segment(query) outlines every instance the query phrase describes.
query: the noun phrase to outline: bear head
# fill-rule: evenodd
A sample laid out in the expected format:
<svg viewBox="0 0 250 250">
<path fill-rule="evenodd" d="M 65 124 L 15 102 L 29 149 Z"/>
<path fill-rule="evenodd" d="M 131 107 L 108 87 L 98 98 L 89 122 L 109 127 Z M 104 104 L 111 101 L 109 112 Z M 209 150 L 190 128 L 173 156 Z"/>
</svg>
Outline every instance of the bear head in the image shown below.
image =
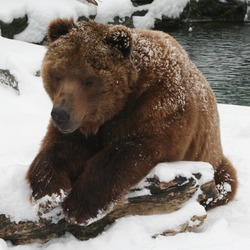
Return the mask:
<svg viewBox="0 0 250 250">
<path fill-rule="evenodd" d="M 51 114 L 54 124 L 62 133 L 70 133 L 79 129 L 85 134 L 96 133 L 100 126 L 120 112 L 125 107 L 129 97 L 133 90 L 137 79 L 137 72 L 130 58 L 133 42 L 131 30 L 121 25 L 114 26 L 98 24 L 93 22 L 80 22 L 76 23 L 71 19 L 56 19 L 49 25 L 48 32 L 49 45 L 42 64 L 42 75 L 44 86 L 53 103 L 53 107 Z"/>
</svg>

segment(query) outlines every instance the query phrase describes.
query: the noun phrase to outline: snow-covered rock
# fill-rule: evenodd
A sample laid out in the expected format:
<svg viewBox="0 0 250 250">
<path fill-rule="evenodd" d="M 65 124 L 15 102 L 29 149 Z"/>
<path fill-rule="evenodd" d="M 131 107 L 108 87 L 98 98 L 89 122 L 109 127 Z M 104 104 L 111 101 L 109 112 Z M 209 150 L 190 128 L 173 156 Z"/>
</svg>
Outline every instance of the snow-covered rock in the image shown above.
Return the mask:
<svg viewBox="0 0 250 250">
<path fill-rule="evenodd" d="M 2 36 L 35 43 L 42 43 L 45 37 L 47 26 L 51 20 L 61 17 L 66 18 L 73 17 L 74 20 L 83 19 L 93 19 L 98 22 L 105 23 L 116 23 L 124 24 L 131 27 L 164 29 L 169 26 L 177 25 L 191 21 L 204 20 L 209 21 L 213 20 L 218 21 L 243 21 L 247 11 L 247 2 L 244 0 L 233 0 L 229 1 L 215 0 L 212 1 L 208 0 L 150 0 L 120 0 L 119 3 L 115 0 L 106 0 L 98 1 L 98 6 L 91 4 L 84 0 L 44 0 L 40 2 L 31 0 L 0 0 L 0 28 Z"/>
</svg>

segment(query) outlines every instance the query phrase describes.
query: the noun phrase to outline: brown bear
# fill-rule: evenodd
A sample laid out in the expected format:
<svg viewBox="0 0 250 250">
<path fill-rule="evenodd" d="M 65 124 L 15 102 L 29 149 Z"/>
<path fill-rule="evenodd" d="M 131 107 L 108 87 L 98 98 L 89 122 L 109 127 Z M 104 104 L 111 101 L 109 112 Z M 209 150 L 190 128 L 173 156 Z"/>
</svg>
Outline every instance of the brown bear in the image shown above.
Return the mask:
<svg viewBox="0 0 250 250">
<path fill-rule="evenodd" d="M 84 223 L 89 219 L 96 216 L 100 211 L 107 211 L 133 186 L 140 182 L 157 163 L 177 161 L 201 161 L 208 162 L 215 168 L 215 179 L 219 193 L 212 202 L 205 204 L 207 208 L 227 203 L 234 198 L 237 186 L 236 171 L 223 154 L 220 137 L 219 119 L 215 97 L 208 83 L 180 45 L 168 34 L 158 31 L 131 29 L 120 25 L 114 26 L 82 21 L 75 24 L 73 20 L 57 19 L 51 23 L 48 30 L 49 46 L 42 65 L 42 75 L 44 86 L 53 103 L 50 122 L 47 133 L 42 143 L 40 151 L 32 163 L 27 174 L 27 179 L 31 187 L 33 200 L 39 202 L 39 213 L 45 213 L 61 203 L 67 220 L 72 223 Z M 47 199 L 43 197 L 55 197 L 60 199 Z"/>
</svg>

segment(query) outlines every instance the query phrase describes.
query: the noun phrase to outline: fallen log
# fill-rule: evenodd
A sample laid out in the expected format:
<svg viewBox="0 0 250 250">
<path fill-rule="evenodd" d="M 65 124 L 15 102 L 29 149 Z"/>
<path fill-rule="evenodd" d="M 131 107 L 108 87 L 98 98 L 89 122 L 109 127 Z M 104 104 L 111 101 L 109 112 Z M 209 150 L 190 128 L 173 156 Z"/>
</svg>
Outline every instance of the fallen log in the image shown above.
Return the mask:
<svg viewBox="0 0 250 250">
<path fill-rule="evenodd" d="M 84 240 L 96 237 L 99 234 L 109 225 L 119 218 L 131 215 L 155 215 L 172 213 L 178 210 L 186 204 L 190 199 L 194 199 L 203 204 L 208 200 L 212 199 L 217 196 L 217 192 L 213 178 L 207 178 L 204 183 L 203 173 L 204 163 L 201 164 L 200 171 L 197 171 L 197 162 L 195 170 L 189 169 L 185 171 L 190 171 L 189 175 L 183 176 L 177 173 L 172 180 L 165 181 L 154 171 L 147 177 L 143 181 L 139 186 L 130 190 L 124 198 L 124 202 L 113 208 L 113 210 L 100 219 L 94 221 L 87 226 L 73 225 L 66 222 L 64 218 L 60 219 L 56 223 L 52 220 L 41 218 L 37 221 L 23 221 L 18 223 L 11 221 L 10 217 L 0 213 L 0 238 L 10 241 L 14 244 L 43 243 L 69 232 L 74 235 L 77 239 Z M 165 235 L 174 234 L 191 230 L 195 227 L 202 225 L 206 217 L 206 212 L 202 215 L 193 214 L 186 222 L 179 225 L 178 229 L 174 230 L 166 224 L 166 230 L 161 234 Z M 169 168 L 166 168 L 166 175 L 168 175 Z"/>
</svg>

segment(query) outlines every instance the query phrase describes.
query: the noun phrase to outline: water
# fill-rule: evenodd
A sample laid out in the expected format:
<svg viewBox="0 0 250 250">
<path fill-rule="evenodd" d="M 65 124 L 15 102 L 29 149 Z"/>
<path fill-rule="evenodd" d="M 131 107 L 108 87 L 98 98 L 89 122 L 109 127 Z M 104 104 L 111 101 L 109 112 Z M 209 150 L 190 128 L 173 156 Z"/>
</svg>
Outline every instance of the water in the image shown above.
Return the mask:
<svg viewBox="0 0 250 250">
<path fill-rule="evenodd" d="M 218 103 L 223 103 L 241 105 L 250 106 L 250 23 L 235 24 L 231 23 L 204 23 L 198 24 L 192 24 L 193 28 L 193 32 L 189 32 L 188 27 L 184 27 L 178 30 L 172 31 L 166 31 L 170 34 L 177 40 L 179 41 L 188 53 L 191 59 L 203 73 L 213 89 Z"/>
</svg>

